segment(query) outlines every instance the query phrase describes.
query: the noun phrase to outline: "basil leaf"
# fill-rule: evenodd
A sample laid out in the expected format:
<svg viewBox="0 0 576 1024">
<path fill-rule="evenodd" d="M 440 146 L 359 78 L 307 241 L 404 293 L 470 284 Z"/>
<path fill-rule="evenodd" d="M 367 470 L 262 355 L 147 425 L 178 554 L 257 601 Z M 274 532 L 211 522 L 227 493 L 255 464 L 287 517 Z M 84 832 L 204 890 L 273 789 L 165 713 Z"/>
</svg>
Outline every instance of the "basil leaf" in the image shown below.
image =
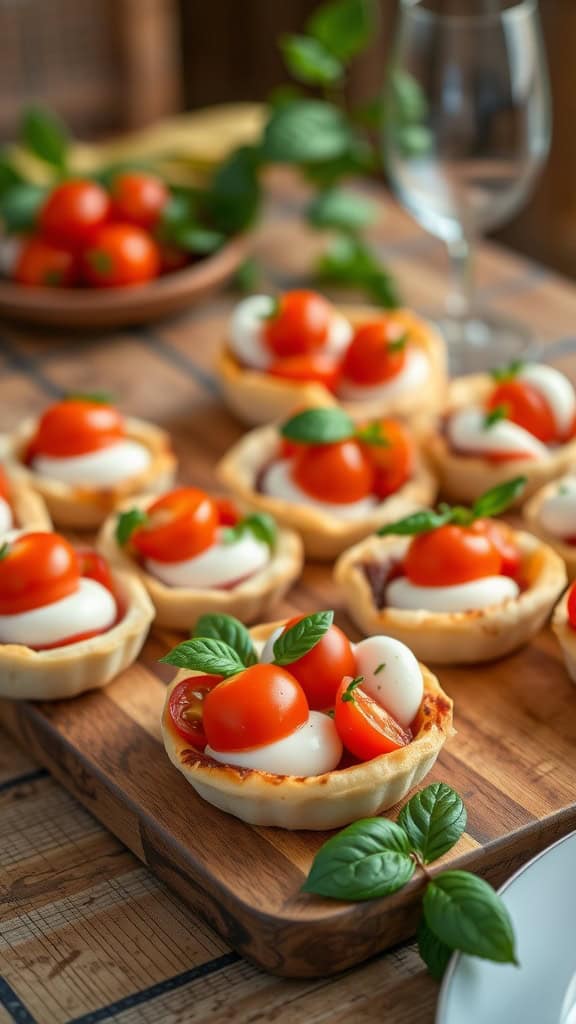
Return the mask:
<svg viewBox="0 0 576 1024">
<path fill-rule="evenodd" d="M 334 899 L 347 900 L 367 900 L 381 898 L 399 890 L 412 878 L 415 868 L 414 860 L 410 856 L 407 838 L 400 827 L 387 818 L 372 818 L 358 821 L 327 841 L 316 855 L 307 879 L 303 887 L 303 891 Z"/>
<path fill-rule="evenodd" d="M 266 160 L 273 163 L 316 163 L 337 158 L 343 156 L 349 148 L 351 137 L 350 129 L 345 114 L 332 104 L 323 101 L 306 99 L 296 101 L 279 108 L 273 109 L 264 131 L 263 146 L 263 155 Z"/>
<path fill-rule="evenodd" d="M 284 630 L 276 640 L 273 647 L 274 663 L 280 666 L 288 665 L 302 657 L 316 646 L 333 623 L 334 611 L 321 611 L 309 615 L 300 620 L 290 627 Z"/>
<path fill-rule="evenodd" d="M 359 287 L 380 307 L 394 309 L 401 305 L 399 294 L 395 283 L 391 275 L 380 263 L 377 257 L 363 240 L 348 234 L 339 234 L 331 243 L 320 259 L 316 270 L 321 281 L 343 287 Z"/>
<path fill-rule="evenodd" d="M 53 113 L 41 107 L 29 107 L 23 112 L 21 131 L 21 139 L 23 144 L 37 157 L 41 159 L 62 173 L 66 171 L 68 158 L 68 134 L 62 121 Z"/>
<path fill-rule="evenodd" d="M 234 276 L 234 286 L 241 292 L 247 294 L 255 292 L 258 289 L 261 276 L 260 268 L 256 260 L 249 256 L 238 268 Z"/>
<path fill-rule="evenodd" d="M 390 74 L 389 83 L 395 107 L 396 120 L 400 119 L 406 124 L 420 124 L 428 115 L 428 105 L 425 94 L 417 79 L 409 73 L 398 69 L 393 69 Z"/>
<path fill-rule="evenodd" d="M 490 885 L 480 878 L 465 871 L 454 870 L 441 873 L 428 883 L 423 898 L 423 909 L 426 922 L 431 931 L 448 947 L 459 950 L 467 954 L 499 962 L 516 963 L 515 940 L 512 923 L 507 910 L 500 898 Z"/>
<path fill-rule="evenodd" d="M 7 231 L 18 233 L 30 230 L 34 227 L 37 216 L 47 194 L 47 188 L 30 184 L 15 184 L 2 193 L 0 200 L 0 216 L 3 221 Z"/>
<path fill-rule="evenodd" d="M 508 417 L 508 406 L 504 404 L 500 404 L 495 407 L 485 414 L 483 425 L 483 429 L 489 429 L 496 424 Z"/>
<path fill-rule="evenodd" d="M 512 360 L 510 363 L 503 367 L 497 368 L 491 371 L 492 378 L 497 382 L 505 382 L 514 379 L 521 372 L 525 365 L 525 363 L 521 360 Z"/>
<path fill-rule="evenodd" d="M 450 522 L 452 517 L 452 509 L 447 507 L 437 512 L 433 510 L 421 510 L 393 523 L 387 524 L 378 529 L 377 534 L 383 536 L 388 535 L 411 536 L 433 530 Z"/>
<path fill-rule="evenodd" d="M 115 533 L 116 541 L 121 547 L 126 545 L 137 528 L 147 523 L 148 519 L 148 515 L 144 509 L 134 508 L 120 514 L 117 521 Z"/>
<path fill-rule="evenodd" d="M 366 226 L 375 218 L 376 207 L 372 201 L 364 196 L 340 189 L 332 188 L 320 192 L 311 203 L 307 212 L 307 218 L 312 225 L 322 229 L 357 230 Z"/>
<path fill-rule="evenodd" d="M 332 0 L 320 7 L 313 13 L 307 24 L 307 31 L 322 44 L 331 53 L 340 60 L 347 61 L 361 51 L 369 41 L 375 31 L 377 22 L 377 8 L 374 0 Z"/>
<path fill-rule="evenodd" d="M 306 84 L 323 86 L 335 84 L 342 78 L 344 71 L 342 64 L 325 48 L 321 42 L 311 37 L 299 35 L 285 36 L 280 45 L 288 69 L 296 79 Z"/>
<path fill-rule="evenodd" d="M 347 413 L 338 408 L 319 408 L 305 410 L 292 417 L 282 425 L 280 433 L 283 437 L 293 441 L 311 444 L 328 444 L 350 439 L 354 434 L 354 423 Z"/>
<path fill-rule="evenodd" d="M 245 230 L 253 223 L 258 213 L 262 197 L 259 175 L 261 155 L 255 146 L 242 146 L 236 150 L 220 165 L 211 181 L 206 200 L 211 225 L 215 230 L 231 235 Z"/>
<path fill-rule="evenodd" d="M 422 918 L 417 933 L 417 940 L 419 952 L 431 975 L 435 980 L 440 981 L 453 954 L 453 950 L 442 942 L 429 928 L 424 918 Z"/>
<path fill-rule="evenodd" d="M 11 545 L 6 540 L 0 547 L 0 561 L 7 557 L 11 549 Z"/>
<path fill-rule="evenodd" d="M 271 548 L 275 546 L 277 535 L 277 529 L 275 521 L 268 513 L 254 513 L 245 517 L 233 526 L 226 528 L 224 532 L 223 537 L 225 543 L 230 543 L 237 540 L 247 533 L 251 533 L 255 538 L 265 543 Z"/>
<path fill-rule="evenodd" d="M 451 787 L 439 781 L 430 785 L 413 796 L 400 811 L 397 821 L 407 834 L 413 849 L 419 853 L 425 863 L 436 860 L 453 847 L 459 839 L 466 827 L 467 815 L 462 799 Z"/>
<path fill-rule="evenodd" d="M 12 164 L 9 153 L 3 149 L 0 153 L 0 195 L 4 193 L 15 185 L 25 184 L 25 180 L 17 168 Z"/>
<path fill-rule="evenodd" d="M 355 436 L 356 439 L 369 445 L 380 447 L 390 447 L 390 442 L 384 431 L 380 421 L 375 421 L 356 429 Z"/>
<path fill-rule="evenodd" d="M 204 228 L 194 224 L 184 224 L 173 228 L 170 233 L 170 240 L 180 248 L 188 252 L 204 255 L 210 254 L 222 246 L 226 237 L 220 232 Z"/>
<path fill-rule="evenodd" d="M 209 638 L 222 641 L 235 651 L 245 667 L 256 664 L 258 659 L 249 632 L 239 620 L 232 616 L 222 613 L 220 614 L 205 614 L 198 619 L 193 632 L 193 637 Z"/>
<path fill-rule="evenodd" d="M 235 675 L 246 667 L 237 652 L 228 644 L 222 641 L 210 638 L 195 637 L 179 644 L 166 655 L 159 660 L 165 663 L 211 675 L 217 675 L 225 677 Z"/>
<path fill-rule="evenodd" d="M 92 392 L 70 392 L 65 395 L 63 401 L 85 401 L 99 404 L 110 405 L 114 404 L 114 397 L 110 392 L 104 391 L 96 391 Z"/>
<path fill-rule="evenodd" d="M 290 104 L 296 100 L 303 98 L 303 90 L 297 86 L 290 83 L 288 83 L 275 87 L 267 98 L 268 108 L 277 109 Z"/>
<path fill-rule="evenodd" d="M 481 518 L 495 516 L 503 513 L 523 491 L 527 482 L 525 476 L 520 476 L 491 489 L 481 496 L 472 507 L 474 517 Z"/>
</svg>

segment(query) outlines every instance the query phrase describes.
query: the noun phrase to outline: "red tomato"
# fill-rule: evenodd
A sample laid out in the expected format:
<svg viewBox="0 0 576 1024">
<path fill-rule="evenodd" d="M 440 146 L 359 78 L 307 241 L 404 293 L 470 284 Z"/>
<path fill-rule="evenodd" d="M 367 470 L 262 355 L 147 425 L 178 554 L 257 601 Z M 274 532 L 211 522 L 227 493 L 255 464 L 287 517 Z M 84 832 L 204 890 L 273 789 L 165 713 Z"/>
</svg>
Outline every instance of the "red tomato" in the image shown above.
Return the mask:
<svg viewBox="0 0 576 1024">
<path fill-rule="evenodd" d="M 389 419 L 380 420 L 381 431 L 386 443 L 381 445 L 362 443 L 374 468 L 373 492 L 379 497 L 383 499 L 394 493 L 409 480 L 412 474 L 415 454 L 413 442 L 406 427 L 398 421 Z"/>
<path fill-rule="evenodd" d="M 567 605 L 568 623 L 574 629 L 576 629 L 576 583 L 573 583 L 569 591 Z"/>
<path fill-rule="evenodd" d="M 275 361 L 267 370 L 270 375 L 298 382 L 310 382 L 323 384 L 329 390 L 333 392 L 337 389 L 340 380 L 341 372 L 340 364 L 332 357 L 322 352 L 314 352 L 306 355 L 297 355 L 283 358 Z"/>
<path fill-rule="evenodd" d="M 344 676 L 354 676 L 356 669 L 356 662 L 350 641 L 339 627 L 332 625 L 314 648 L 288 666 L 289 671 L 300 683 L 306 695 L 310 709 L 321 710 L 333 707 L 337 690 Z M 287 629 L 305 617 L 297 616 L 286 624 Z"/>
<path fill-rule="evenodd" d="M 114 594 L 114 584 L 110 568 L 105 558 L 92 549 L 76 548 L 79 561 L 79 572 L 82 577 L 94 580 Z"/>
<path fill-rule="evenodd" d="M 485 533 L 479 533 L 471 527 L 466 527 L 455 525 L 445 525 L 434 530 L 415 536 L 411 543 L 404 560 L 404 572 L 411 582 L 421 586 L 445 586 L 454 585 L 489 576 L 501 574 L 502 556 L 491 538 Z"/>
<path fill-rule="evenodd" d="M 191 261 L 191 257 L 190 253 L 173 244 L 161 240 L 157 240 L 157 244 L 160 260 L 160 273 L 165 274 L 180 270 L 188 266 Z"/>
<path fill-rule="evenodd" d="M 29 457 L 39 454 L 57 457 L 64 457 L 81 455 L 108 447 L 125 436 L 125 428 L 123 419 L 118 410 L 109 404 L 82 399 L 72 399 L 55 404 L 47 409 L 40 419 L 35 435 L 29 447 Z"/>
<path fill-rule="evenodd" d="M 110 213 L 110 200 L 106 191 L 98 184 L 92 181 L 80 179 L 71 179 L 57 186 L 49 195 L 40 212 L 39 225 L 46 238 L 58 244 L 74 247 L 81 247 L 90 242 L 95 230 L 105 223 Z"/>
<path fill-rule="evenodd" d="M 160 259 L 157 246 L 153 238 L 142 229 L 134 225 L 122 223 L 106 224 L 95 233 L 91 243 L 83 253 L 83 273 L 89 284 L 98 287 L 123 287 L 144 283 L 156 277 L 160 269 Z"/>
<path fill-rule="evenodd" d="M 320 295 L 312 291 L 297 290 L 287 292 L 279 298 L 277 311 L 265 322 L 264 336 L 269 347 L 279 358 L 304 355 L 322 347 L 327 339 L 330 325 L 334 315 L 331 305 Z"/>
<path fill-rule="evenodd" d="M 13 274 L 15 280 L 19 283 L 26 286 L 55 287 L 69 287 L 75 284 L 77 280 L 77 259 L 71 251 L 38 237 L 33 236 L 24 242 L 18 256 Z"/>
<path fill-rule="evenodd" d="M 287 670 L 270 664 L 257 664 L 226 680 L 207 694 L 204 703 L 204 729 L 208 744 L 215 750 L 226 752 L 244 750 L 270 744 L 287 736 L 307 721 L 309 710 L 305 694 L 301 686 Z"/>
<path fill-rule="evenodd" d="M 215 541 L 219 522 L 218 511 L 215 501 L 201 490 L 191 487 L 183 487 L 174 490 L 157 499 L 148 509 L 148 522 L 135 530 L 131 537 L 131 544 L 141 556 L 167 563 L 180 561 L 193 557 L 212 545 Z"/>
<path fill-rule="evenodd" d="M 214 499 L 218 514 L 218 521 L 221 526 L 233 526 L 237 524 L 241 518 L 241 516 L 234 502 L 228 498 L 223 497 Z"/>
<path fill-rule="evenodd" d="M 0 497 L 6 501 L 8 501 L 10 497 L 10 489 L 7 477 L 4 470 L 0 464 Z"/>
<path fill-rule="evenodd" d="M 168 711 L 173 726 L 181 738 L 190 743 L 195 749 L 203 750 L 206 745 L 206 738 L 203 725 L 203 703 L 206 696 L 223 678 L 219 676 L 203 675 L 199 675 L 181 680 L 174 688 L 171 693 L 168 704 Z"/>
<path fill-rule="evenodd" d="M 520 578 L 522 566 L 522 560 L 513 529 L 505 522 L 489 519 L 478 519 L 472 525 L 472 529 L 476 532 L 487 535 L 501 556 L 501 563 L 500 574 L 509 576 L 516 579 Z"/>
<path fill-rule="evenodd" d="M 151 229 L 156 225 L 169 198 L 169 192 L 163 181 L 156 175 L 143 172 L 136 171 L 120 173 L 116 176 L 111 187 L 113 213 L 118 220 L 134 224 L 146 229 Z"/>
<path fill-rule="evenodd" d="M 78 556 L 71 544 L 58 534 L 37 532 L 22 535 L 10 542 L 7 551 L 0 560 L 0 614 L 5 615 L 17 614 L 55 602 L 71 594 L 77 589 L 80 576 Z"/>
<path fill-rule="evenodd" d="M 343 504 L 358 501 L 372 493 L 374 472 L 369 459 L 358 443 L 354 439 L 330 444 L 305 446 L 296 454 L 293 469 L 293 479 L 308 494 L 321 501 Z"/>
<path fill-rule="evenodd" d="M 351 381 L 360 385 L 369 386 L 385 382 L 397 375 L 404 367 L 406 360 L 406 347 L 398 336 L 398 324 L 383 317 L 376 321 L 365 323 L 358 327 L 346 352 L 343 363 L 343 375 Z"/>
<path fill-rule="evenodd" d="M 552 411 L 545 399 L 533 385 L 519 378 L 513 378 L 496 386 L 488 401 L 488 409 L 494 409 L 502 405 L 506 410 L 507 418 L 528 431 L 534 436 L 544 443 L 550 443 L 558 439 L 556 424 Z"/>
<path fill-rule="evenodd" d="M 353 701 L 344 701 L 342 698 L 351 680 L 346 678 L 341 683 L 337 693 L 334 708 L 334 721 L 341 740 L 345 747 L 360 760 L 367 761 L 405 746 L 412 741 L 412 733 L 408 730 L 404 730 L 395 719 L 359 686 L 353 690 Z"/>
</svg>

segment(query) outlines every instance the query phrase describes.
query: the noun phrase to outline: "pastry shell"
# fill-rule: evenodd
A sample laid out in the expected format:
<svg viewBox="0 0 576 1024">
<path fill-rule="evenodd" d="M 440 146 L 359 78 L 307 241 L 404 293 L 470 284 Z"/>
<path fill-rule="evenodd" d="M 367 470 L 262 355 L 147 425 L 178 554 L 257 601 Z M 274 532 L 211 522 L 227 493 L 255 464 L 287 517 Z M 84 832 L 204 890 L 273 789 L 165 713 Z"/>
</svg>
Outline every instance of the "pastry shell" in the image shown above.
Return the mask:
<svg viewBox="0 0 576 1024">
<path fill-rule="evenodd" d="M 576 631 L 570 625 L 568 620 L 567 605 L 569 594 L 568 590 L 563 596 L 555 608 L 552 620 L 552 629 L 556 636 L 561 647 L 567 671 L 572 682 L 576 683 Z"/>
<path fill-rule="evenodd" d="M 174 480 L 176 464 L 168 433 L 153 424 L 134 418 L 126 417 L 126 438 L 138 441 L 150 450 L 152 457 L 149 466 L 143 471 L 113 485 L 106 487 L 77 486 L 41 476 L 26 466 L 21 458 L 36 430 L 36 421 L 28 420 L 13 434 L 6 439 L 5 454 L 6 463 L 10 477 L 34 489 L 44 501 L 55 524 L 60 527 L 76 529 L 89 529 L 99 526 L 107 515 L 124 499 L 130 495 L 150 491 L 160 493 L 169 488 Z"/>
<path fill-rule="evenodd" d="M 335 566 L 334 577 L 341 589 L 345 605 L 355 624 L 367 635 L 382 633 L 398 639 L 409 646 L 418 658 L 436 664 L 463 664 L 489 661 L 509 654 L 524 644 L 542 628 L 566 582 L 566 572 L 562 560 L 552 549 L 530 534 L 516 530 L 515 535 L 522 556 L 523 570 L 528 586 L 518 597 L 483 609 L 465 612 L 441 613 L 423 610 L 405 610 L 392 607 L 378 607 L 364 569 L 367 564 L 393 564 L 402 560 L 411 538 L 372 536 L 343 554 Z"/>
<path fill-rule="evenodd" d="M 442 690 L 437 679 L 425 666 L 421 666 L 424 679 L 424 696 L 418 718 L 418 727 L 413 741 L 407 746 L 367 762 L 312 777 L 283 776 L 221 764 L 189 747 L 171 726 L 167 709 L 170 692 L 180 680 L 195 673 L 180 670 L 169 688 L 162 717 L 162 734 L 168 757 L 199 795 L 210 803 L 252 825 L 280 827 L 286 829 L 324 830 L 338 828 L 364 817 L 373 816 L 393 806 L 421 781 L 432 768 L 445 741 L 452 734 L 452 701 Z M 280 622 L 257 626 L 251 633 L 256 643 L 263 644 Z"/>
<path fill-rule="evenodd" d="M 126 611 L 118 623 L 102 634 L 70 645 L 43 651 L 37 651 L 20 644 L 0 644 L 0 697 L 14 699 L 51 700 L 71 698 L 85 691 L 103 687 L 135 661 L 145 641 L 154 613 L 152 604 L 140 581 L 131 574 L 113 570 L 113 578 Z"/>
<path fill-rule="evenodd" d="M 570 582 L 576 578 L 576 545 L 566 543 L 563 539 L 553 535 L 546 531 L 541 522 L 540 511 L 545 500 L 556 492 L 560 481 L 556 480 L 546 485 L 535 493 L 526 504 L 522 510 L 523 516 L 530 531 L 539 537 L 553 548 L 564 561 Z"/>
<path fill-rule="evenodd" d="M 254 485 L 262 469 L 278 455 L 278 431 L 274 426 L 256 428 L 242 437 L 227 453 L 216 467 L 217 476 L 243 503 L 272 515 L 279 524 L 292 527 L 301 535 L 307 556 L 328 561 L 385 523 L 392 522 L 434 501 L 437 489 L 435 479 L 424 459 L 418 454 L 413 477 L 395 493 L 378 504 L 363 517 L 356 520 L 342 520 L 308 504 L 298 504 L 259 492 Z"/>
<path fill-rule="evenodd" d="M 520 475 L 526 477 L 526 487 L 513 504 L 518 507 L 531 495 L 546 483 L 565 473 L 576 460 L 576 438 L 549 451 L 548 457 L 541 460 L 531 459 L 514 459 L 504 462 L 496 463 L 488 459 L 454 452 L 443 433 L 439 432 L 427 439 L 426 448 L 438 476 L 441 494 L 449 501 L 471 503 L 489 489 Z M 484 404 L 495 384 L 487 373 L 454 379 L 450 385 L 447 413 L 466 406 Z"/>
<path fill-rule="evenodd" d="M 286 419 L 296 409 L 305 406 L 341 406 L 356 420 L 384 416 L 398 417 L 410 422 L 416 433 L 423 434 L 430 431 L 446 399 L 447 381 L 446 349 L 442 338 L 433 326 L 410 311 L 403 309 L 394 312 L 395 319 L 411 332 L 412 344 L 422 349 L 428 357 L 430 365 L 430 376 L 425 385 L 387 400 L 351 401 L 341 400 L 320 383 L 295 382 L 274 377 L 263 371 L 243 368 L 228 346 L 222 348 L 217 368 L 224 400 L 233 413 L 243 422 L 253 426 Z M 365 321 L 380 316 L 383 311 L 367 307 L 343 307 L 338 311 L 356 326 Z"/>
<path fill-rule="evenodd" d="M 10 476 L 9 481 L 9 503 L 11 507 L 14 519 L 14 528 L 30 531 L 52 531 L 52 524 L 46 504 L 41 496 L 28 485 Z"/>
<path fill-rule="evenodd" d="M 248 579 L 229 589 L 200 589 L 168 586 L 142 568 L 134 557 L 117 543 L 115 534 L 117 515 L 113 514 L 103 524 L 97 540 L 97 549 L 114 565 L 132 571 L 145 587 L 155 607 L 155 621 L 158 626 L 172 629 L 189 631 L 201 615 L 207 613 L 227 613 L 245 622 L 252 622 L 266 614 L 274 603 L 282 598 L 300 575 L 303 567 L 303 545 L 298 535 L 290 530 L 278 530 L 276 546 L 268 565 Z M 136 507 L 145 508 L 155 500 L 155 495 L 139 495 L 123 505 L 119 510 Z"/>
</svg>

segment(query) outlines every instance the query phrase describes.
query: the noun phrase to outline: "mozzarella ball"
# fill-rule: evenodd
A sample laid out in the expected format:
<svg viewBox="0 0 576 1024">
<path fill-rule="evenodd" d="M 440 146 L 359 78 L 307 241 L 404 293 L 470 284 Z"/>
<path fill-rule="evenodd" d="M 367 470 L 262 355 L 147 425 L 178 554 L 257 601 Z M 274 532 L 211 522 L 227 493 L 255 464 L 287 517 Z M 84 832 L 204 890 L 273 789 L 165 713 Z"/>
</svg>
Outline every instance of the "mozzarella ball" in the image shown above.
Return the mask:
<svg viewBox="0 0 576 1024">
<path fill-rule="evenodd" d="M 365 677 L 360 687 L 393 716 L 403 728 L 407 728 L 414 719 L 421 705 L 424 691 L 422 673 L 417 660 L 411 650 L 401 642 L 388 636 L 373 636 L 360 641 L 355 648 L 358 675 Z"/>
<path fill-rule="evenodd" d="M 279 775 L 290 775 L 303 777 L 320 775 L 335 769 L 340 761 L 342 754 L 342 745 L 332 718 L 320 712 L 310 710 L 307 722 L 281 740 L 249 750 L 230 752 L 218 751 L 207 746 L 205 752 L 216 761 L 241 768 L 257 770 Z"/>
</svg>

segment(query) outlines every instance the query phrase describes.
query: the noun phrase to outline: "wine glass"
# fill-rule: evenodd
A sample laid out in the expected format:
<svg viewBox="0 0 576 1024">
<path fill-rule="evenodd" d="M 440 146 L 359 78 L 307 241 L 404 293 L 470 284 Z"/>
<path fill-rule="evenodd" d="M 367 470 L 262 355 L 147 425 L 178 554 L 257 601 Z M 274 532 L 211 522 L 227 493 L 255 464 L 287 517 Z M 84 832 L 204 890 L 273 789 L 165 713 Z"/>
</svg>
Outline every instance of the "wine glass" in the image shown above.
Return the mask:
<svg viewBox="0 0 576 1024">
<path fill-rule="evenodd" d="M 452 371 L 463 372 L 486 369 L 516 357 L 530 344 L 529 331 L 520 324 L 481 311 L 473 301 L 472 255 L 477 237 L 509 219 L 524 203 L 547 156 L 550 143 L 550 99 L 537 0 L 400 0 L 400 15 L 386 94 L 385 154 L 391 182 L 401 202 L 423 227 L 446 243 L 452 267 L 453 286 L 446 303 L 446 316 L 438 321 L 448 343 Z"/>
</svg>

